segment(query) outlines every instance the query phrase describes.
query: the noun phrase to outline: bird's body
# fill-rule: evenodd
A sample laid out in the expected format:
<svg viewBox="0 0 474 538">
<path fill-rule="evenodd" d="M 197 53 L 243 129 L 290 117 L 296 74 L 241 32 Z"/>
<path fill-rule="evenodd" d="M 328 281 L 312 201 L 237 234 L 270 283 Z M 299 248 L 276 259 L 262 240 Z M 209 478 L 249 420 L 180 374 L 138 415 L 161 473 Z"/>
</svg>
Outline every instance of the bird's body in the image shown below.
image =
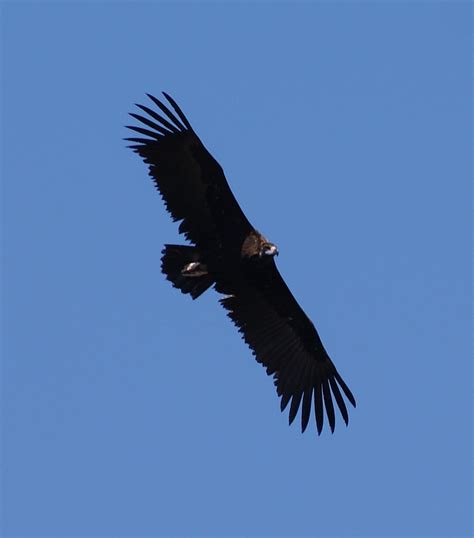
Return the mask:
<svg viewBox="0 0 474 538">
<path fill-rule="evenodd" d="M 170 96 L 164 94 L 175 113 L 153 96 L 148 96 L 166 117 L 147 107 L 136 105 L 150 117 L 130 114 L 147 127 L 128 126 L 147 138 L 128 138 L 134 143 L 130 147 L 143 158 L 173 220 L 180 221 L 179 230 L 193 245 L 165 245 L 162 261 L 162 271 L 175 287 L 195 299 L 212 286 L 224 297 L 219 300 L 257 358 L 274 377 L 283 410 L 291 401 L 289 419 L 291 424 L 301 405 L 301 422 L 303 432 L 307 425 L 312 405 L 314 407 L 318 434 L 322 429 L 325 409 L 332 432 L 335 424 L 333 397 L 347 425 L 348 414 L 342 393 L 355 406 L 354 398 L 337 371 L 325 350 L 314 326 L 294 298 L 277 269 L 274 258 L 279 250 L 251 225 L 232 194 L 221 167 L 204 147 L 181 110 Z"/>
</svg>

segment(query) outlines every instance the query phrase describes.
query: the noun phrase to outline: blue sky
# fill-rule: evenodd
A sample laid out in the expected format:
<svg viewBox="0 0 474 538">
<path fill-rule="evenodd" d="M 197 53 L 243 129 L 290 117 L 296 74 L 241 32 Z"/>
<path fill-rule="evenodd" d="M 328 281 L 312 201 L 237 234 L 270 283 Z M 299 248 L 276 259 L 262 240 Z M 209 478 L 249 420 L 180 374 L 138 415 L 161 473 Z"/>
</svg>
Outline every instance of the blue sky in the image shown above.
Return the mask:
<svg viewBox="0 0 474 538">
<path fill-rule="evenodd" d="M 2 434 L 2 529 L 5 536 L 224 536 L 471 536 L 471 365 L 470 330 L 471 16 L 469 2 L 377 2 L 225 3 L 3 2 L 2 164 L 4 260 L 3 285 Z M 164 90 L 175 96 L 209 150 L 223 166 L 233 190 L 253 224 L 279 246 L 278 266 L 293 292 L 317 326 L 326 347 L 359 402 L 346 429 L 339 420 L 334 434 L 315 435 L 314 419 L 304 435 L 281 414 L 272 382 L 258 365 L 210 291 L 195 303 L 172 288 L 159 272 L 161 245 L 181 241 L 141 162 L 122 142 L 132 105 Z"/>
</svg>

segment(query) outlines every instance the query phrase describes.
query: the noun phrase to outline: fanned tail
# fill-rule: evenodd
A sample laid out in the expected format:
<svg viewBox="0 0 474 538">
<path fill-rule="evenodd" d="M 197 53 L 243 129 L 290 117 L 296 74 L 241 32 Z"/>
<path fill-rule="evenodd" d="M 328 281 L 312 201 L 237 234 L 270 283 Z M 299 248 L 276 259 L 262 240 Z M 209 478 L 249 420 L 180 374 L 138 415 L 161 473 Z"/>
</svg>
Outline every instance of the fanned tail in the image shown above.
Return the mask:
<svg viewBox="0 0 474 538">
<path fill-rule="evenodd" d="M 194 300 L 207 290 L 214 282 L 212 277 L 208 274 L 206 265 L 203 263 L 201 253 L 198 247 L 178 245 L 164 245 L 161 268 L 166 277 L 172 284 L 176 288 L 180 289 L 183 294 L 190 294 Z"/>
</svg>

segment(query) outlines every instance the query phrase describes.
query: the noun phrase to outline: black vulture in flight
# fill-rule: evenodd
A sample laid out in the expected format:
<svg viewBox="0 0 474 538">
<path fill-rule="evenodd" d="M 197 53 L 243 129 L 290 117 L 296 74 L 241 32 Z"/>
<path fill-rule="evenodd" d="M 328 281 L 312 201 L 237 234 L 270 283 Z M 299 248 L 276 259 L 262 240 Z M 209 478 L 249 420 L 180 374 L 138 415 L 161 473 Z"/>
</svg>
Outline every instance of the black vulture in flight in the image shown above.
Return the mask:
<svg viewBox="0 0 474 538">
<path fill-rule="evenodd" d="M 219 299 L 258 361 L 266 367 L 267 374 L 273 376 L 282 411 L 290 404 L 289 421 L 291 425 L 301 406 L 301 428 L 305 431 L 313 405 L 318 434 L 322 432 L 325 410 L 331 431 L 335 428 L 334 399 L 346 426 L 348 422 L 348 414 L 343 394 L 354 407 L 355 399 L 328 355 L 313 324 L 294 298 L 275 265 L 276 247 L 251 225 L 232 193 L 221 167 L 204 146 L 176 102 L 164 92 L 169 106 L 152 96 L 147 95 L 157 108 L 153 109 L 143 105 L 136 105 L 146 115 L 130 114 L 143 125 L 127 127 L 142 136 L 125 139 L 133 143 L 130 148 L 140 155 L 149 168 L 149 172 L 174 221 L 180 221 L 179 230 L 193 245 L 165 245 L 162 260 L 162 271 L 175 287 L 195 299 L 212 286 L 225 297 Z"/>
</svg>

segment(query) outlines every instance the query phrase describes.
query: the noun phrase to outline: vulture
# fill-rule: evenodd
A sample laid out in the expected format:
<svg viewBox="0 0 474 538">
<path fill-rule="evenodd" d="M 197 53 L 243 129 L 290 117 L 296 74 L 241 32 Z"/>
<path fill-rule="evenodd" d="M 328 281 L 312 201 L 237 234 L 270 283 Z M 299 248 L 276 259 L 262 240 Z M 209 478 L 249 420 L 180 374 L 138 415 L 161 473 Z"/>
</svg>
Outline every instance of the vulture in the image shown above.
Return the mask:
<svg viewBox="0 0 474 538">
<path fill-rule="evenodd" d="M 277 247 L 252 226 L 232 193 L 221 166 L 204 146 L 185 115 L 172 97 L 163 91 L 166 102 L 148 94 L 149 106 L 137 104 L 142 114 L 129 113 L 139 124 L 126 126 L 137 134 L 124 140 L 131 142 L 130 148 L 139 155 L 148 166 L 149 173 L 173 220 L 179 222 L 179 231 L 191 245 L 164 245 L 161 263 L 162 272 L 175 288 L 195 299 L 212 287 L 222 296 L 219 301 L 258 361 L 273 378 L 277 393 L 281 400 L 281 412 L 289 405 L 289 423 L 291 424 L 300 410 L 302 432 L 306 430 L 313 407 L 317 433 L 321 433 L 326 416 L 329 427 L 333 433 L 336 420 L 335 403 L 346 426 L 349 422 L 345 398 L 355 407 L 355 399 L 325 349 L 314 325 L 296 301 L 278 270 L 275 261 L 278 251 Z"/>
</svg>

